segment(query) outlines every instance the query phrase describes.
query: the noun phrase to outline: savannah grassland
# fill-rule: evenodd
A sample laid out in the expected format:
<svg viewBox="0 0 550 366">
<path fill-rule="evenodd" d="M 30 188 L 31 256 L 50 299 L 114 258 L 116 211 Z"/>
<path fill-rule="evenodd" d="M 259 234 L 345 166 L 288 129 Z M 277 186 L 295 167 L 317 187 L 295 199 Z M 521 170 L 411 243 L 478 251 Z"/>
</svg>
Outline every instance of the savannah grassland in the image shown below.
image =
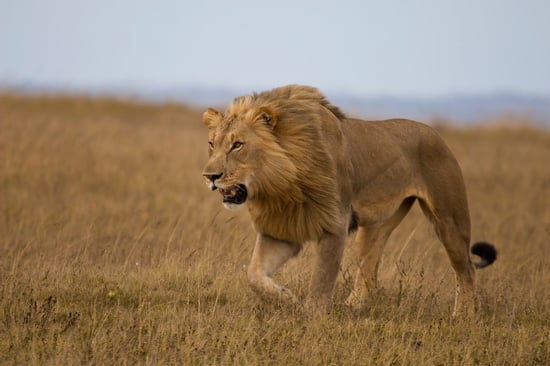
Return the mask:
<svg viewBox="0 0 550 366">
<path fill-rule="evenodd" d="M 351 287 L 355 265 L 351 244 L 347 248 L 335 295 L 336 305 L 331 313 L 322 317 L 299 309 L 260 304 L 246 283 L 246 267 L 253 248 L 254 234 L 245 211 L 229 212 L 221 207 L 221 196 L 206 189 L 200 174 L 207 157 L 206 133 L 198 112 L 176 104 L 151 105 L 102 99 L 28 97 L 0 95 L 0 364 L 204 364 L 481 365 L 550 365 L 550 133 L 521 125 L 466 128 L 439 128 L 462 166 L 469 193 L 473 240 L 488 240 L 498 245 L 499 257 L 495 265 L 478 272 L 478 312 L 474 319 L 451 319 L 455 279 L 445 253 L 417 206 L 388 240 L 380 273 L 381 288 L 374 292 L 366 310 L 353 311 L 341 305 Z M 304 299 L 314 250 L 312 243 L 275 277 Z"/>
</svg>

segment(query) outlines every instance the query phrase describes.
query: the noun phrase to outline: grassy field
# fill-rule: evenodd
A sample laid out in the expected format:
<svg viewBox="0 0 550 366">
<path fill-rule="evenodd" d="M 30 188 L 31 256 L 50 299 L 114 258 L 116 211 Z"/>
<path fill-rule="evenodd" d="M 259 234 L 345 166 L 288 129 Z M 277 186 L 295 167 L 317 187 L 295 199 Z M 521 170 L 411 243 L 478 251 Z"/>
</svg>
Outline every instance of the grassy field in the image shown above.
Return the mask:
<svg viewBox="0 0 550 366">
<path fill-rule="evenodd" d="M 489 240 L 497 245 L 500 257 L 493 266 L 478 272 L 478 312 L 475 319 L 451 319 L 455 282 L 448 258 L 417 206 L 390 238 L 380 270 L 381 288 L 373 294 L 367 309 L 356 313 L 341 305 L 350 289 L 355 268 L 350 245 L 346 252 L 336 292 L 336 307 L 328 316 L 313 316 L 301 310 L 261 305 L 246 283 L 246 267 L 253 248 L 254 234 L 245 211 L 234 213 L 222 209 L 219 195 L 207 190 L 200 174 L 207 157 L 206 133 L 198 112 L 176 105 L 155 106 L 101 99 L 26 97 L 2 95 L 0 101 L 0 364 L 236 364 L 449 365 L 549 365 L 550 357 L 550 133 L 523 126 L 498 126 L 461 129 L 441 127 L 441 133 L 461 163 L 469 193 L 474 240 Z M 308 247 L 275 277 L 301 297 L 306 294 L 312 248 Z"/>
</svg>

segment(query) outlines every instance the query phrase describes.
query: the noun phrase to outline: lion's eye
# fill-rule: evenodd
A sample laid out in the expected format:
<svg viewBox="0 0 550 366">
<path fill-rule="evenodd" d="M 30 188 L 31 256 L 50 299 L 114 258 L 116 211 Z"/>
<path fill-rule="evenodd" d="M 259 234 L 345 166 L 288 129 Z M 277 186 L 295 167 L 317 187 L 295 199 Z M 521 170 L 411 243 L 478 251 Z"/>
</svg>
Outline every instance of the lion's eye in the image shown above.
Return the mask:
<svg viewBox="0 0 550 366">
<path fill-rule="evenodd" d="M 214 149 L 214 145 L 212 141 L 209 141 L 208 143 L 210 151 L 211 150 L 212 150 Z"/>
<path fill-rule="evenodd" d="M 231 150 L 236 150 L 240 149 L 243 145 L 243 143 L 239 142 L 234 142 L 232 145 Z"/>
</svg>

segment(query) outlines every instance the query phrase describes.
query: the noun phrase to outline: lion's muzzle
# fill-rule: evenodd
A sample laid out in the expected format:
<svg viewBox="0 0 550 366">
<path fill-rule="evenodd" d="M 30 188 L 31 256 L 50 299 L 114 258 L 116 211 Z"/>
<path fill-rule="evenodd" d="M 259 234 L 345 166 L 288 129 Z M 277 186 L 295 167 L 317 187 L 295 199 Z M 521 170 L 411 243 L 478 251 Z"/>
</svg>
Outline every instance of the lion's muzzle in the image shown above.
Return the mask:
<svg viewBox="0 0 550 366">
<path fill-rule="evenodd" d="M 214 191 L 219 188 L 216 185 L 215 181 L 220 178 L 221 178 L 223 174 L 222 173 L 218 174 L 215 174 L 203 173 L 204 178 L 207 185 L 212 191 Z"/>
</svg>

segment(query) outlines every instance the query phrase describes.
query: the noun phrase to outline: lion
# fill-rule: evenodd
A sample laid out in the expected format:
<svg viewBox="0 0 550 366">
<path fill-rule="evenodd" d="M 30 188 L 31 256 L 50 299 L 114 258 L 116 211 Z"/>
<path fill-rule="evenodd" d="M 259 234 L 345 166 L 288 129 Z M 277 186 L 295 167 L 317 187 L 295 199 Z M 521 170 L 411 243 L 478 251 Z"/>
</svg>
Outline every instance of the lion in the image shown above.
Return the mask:
<svg viewBox="0 0 550 366">
<path fill-rule="evenodd" d="M 427 125 L 406 119 L 367 121 L 349 118 L 317 89 L 309 86 L 291 85 L 236 98 L 223 114 L 210 107 L 203 115 L 203 122 L 209 130 L 209 159 L 202 173 L 210 189 L 220 191 L 224 207 L 231 209 L 246 206 L 257 234 L 255 245 L 247 273 L 252 289 L 264 299 L 293 303 L 299 302 L 293 293 L 273 280 L 272 275 L 291 258 L 297 255 L 307 241 L 316 243 L 316 258 L 310 283 L 307 303 L 315 308 L 330 309 L 346 239 L 350 232 L 356 230 L 354 246 L 359 261 L 354 286 L 345 303 L 354 308 L 363 308 L 369 292 L 376 287 L 378 267 L 387 238 L 417 201 L 432 224 L 438 237 L 444 246 L 456 275 L 457 284 L 453 315 L 474 311 L 474 291 L 475 269 L 486 267 L 495 261 L 497 253 L 494 245 L 484 242 L 474 243 L 471 252 L 481 257 L 481 262 L 473 263 L 470 257 L 470 220 L 466 191 L 460 167 L 450 150 L 436 131 Z"/>
</svg>

